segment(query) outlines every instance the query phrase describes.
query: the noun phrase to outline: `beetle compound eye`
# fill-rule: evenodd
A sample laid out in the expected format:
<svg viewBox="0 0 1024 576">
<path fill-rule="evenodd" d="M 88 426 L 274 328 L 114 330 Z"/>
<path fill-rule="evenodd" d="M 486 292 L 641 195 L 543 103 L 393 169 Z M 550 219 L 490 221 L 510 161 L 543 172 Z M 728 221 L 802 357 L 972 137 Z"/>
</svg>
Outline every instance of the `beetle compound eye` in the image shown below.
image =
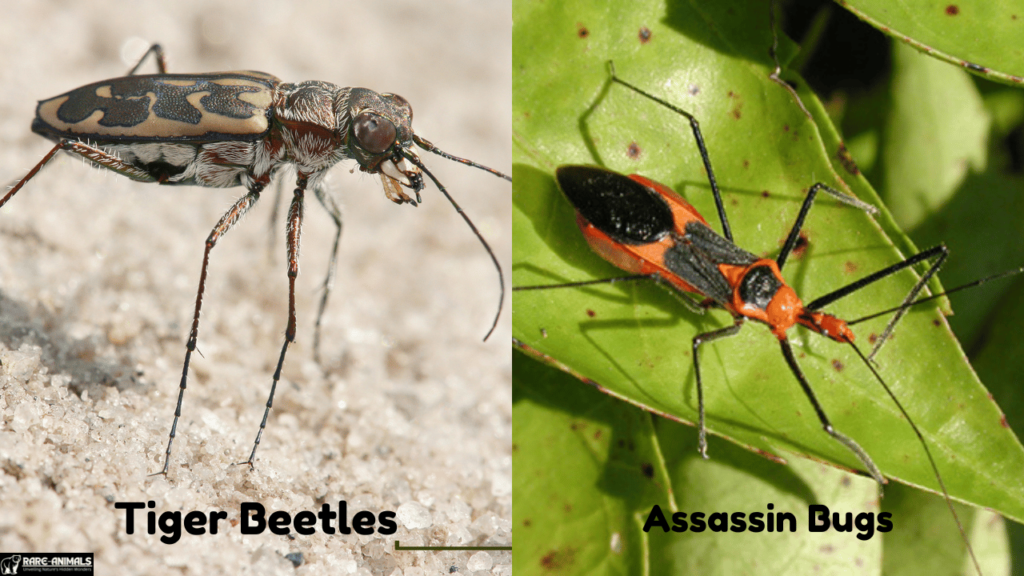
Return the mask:
<svg viewBox="0 0 1024 576">
<path fill-rule="evenodd" d="M 361 147 L 373 154 L 379 154 L 385 151 L 396 141 L 396 127 L 390 122 L 375 114 L 369 113 L 362 113 L 356 117 L 354 125 L 355 135 Z"/>
<path fill-rule="evenodd" d="M 403 97 L 399 95 L 390 93 L 381 94 L 382 97 L 392 100 L 395 105 L 405 110 L 409 121 L 411 124 L 413 117 L 413 111 L 410 103 Z"/>
</svg>

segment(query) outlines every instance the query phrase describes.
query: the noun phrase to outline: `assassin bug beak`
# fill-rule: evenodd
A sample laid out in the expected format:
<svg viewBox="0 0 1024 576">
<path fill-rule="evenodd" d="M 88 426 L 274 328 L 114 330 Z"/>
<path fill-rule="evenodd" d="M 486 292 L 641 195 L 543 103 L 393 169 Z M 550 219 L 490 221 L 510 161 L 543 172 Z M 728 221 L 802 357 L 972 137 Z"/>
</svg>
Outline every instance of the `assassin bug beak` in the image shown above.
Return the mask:
<svg viewBox="0 0 1024 576">
<path fill-rule="evenodd" d="M 470 219 L 438 180 L 422 163 L 414 151 L 402 148 L 399 152 L 421 171 L 426 174 L 452 205 L 464 220 L 476 236 L 487 252 L 492 260 L 498 273 L 500 291 L 498 311 L 490 328 L 483 339 L 485 341 L 489 338 L 496 328 L 500 315 L 505 295 L 505 287 L 502 269 L 492 249 Z M 483 169 L 511 181 L 511 178 L 497 171 L 467 160 L 448 155 L 435 148 L 431 143 L 414 136 L 415 141 L 423 148 L 448 158 Z"/>
</svg>

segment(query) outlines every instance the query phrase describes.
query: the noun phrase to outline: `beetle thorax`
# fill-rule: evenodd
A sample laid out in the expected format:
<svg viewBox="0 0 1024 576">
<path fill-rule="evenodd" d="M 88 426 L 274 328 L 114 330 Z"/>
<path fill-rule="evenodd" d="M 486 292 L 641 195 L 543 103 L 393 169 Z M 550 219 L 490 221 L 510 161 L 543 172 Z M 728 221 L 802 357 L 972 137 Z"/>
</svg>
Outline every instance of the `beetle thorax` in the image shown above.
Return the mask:
<svg viewBox="0 0 1024 576">
<path fill-rule="evenodd" d="M 286 158 L 296 164 L 301 172 L 312 172 L 326 170 L 347 156 L 342 136 L 348 129 L 347 105 L 337 106 L 338 101 L 347 101 L 348 90 L 326 82 L 316 81 L 308 81 L 297 84 L 281 84 L 275 99 L 274 114 L 285 150 Z"/>
</svg>

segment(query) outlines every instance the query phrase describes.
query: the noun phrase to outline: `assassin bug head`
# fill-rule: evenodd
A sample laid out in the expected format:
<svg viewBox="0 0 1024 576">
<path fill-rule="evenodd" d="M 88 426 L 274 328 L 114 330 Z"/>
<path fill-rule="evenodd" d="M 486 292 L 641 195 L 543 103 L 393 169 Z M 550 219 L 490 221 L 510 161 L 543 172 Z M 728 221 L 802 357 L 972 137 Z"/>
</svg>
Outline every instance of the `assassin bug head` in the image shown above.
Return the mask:
<svg viewBox="0 0 1024 576">
<path fill-rule="evenodd" d="M 351 116 L 340 114 L 338 129 L 347 143 L 349 156 L 356 159 L 362 171 L 380 174 L 387 198 L 399 204 L 408 202 L 414 204 L 422 200 L 419 194 L 424 185 L 422 175 L 418 167 L 406 161 L 410 156 L 415 157 L 415 153 L 411 150 L 414 136 L 411 124 L 413 116 L 412 106 L 403 97 L 388 93 L 379 93 L 363 88 L 352 88 L 348 94 L 338 94 L 335 101 L 335 110 L 348 110 Z M 415 202 L 401 190 L 399 184 L 415 191 L 417 197 Z"/>
<path fill-rule="evenodd" d="M 854 335 L 847 322 L 830 314 L 804 309 L 797 319 L 797 322 L 813 331 L 838 342 L 845 343 L 854 341 Z"/>
</svg>

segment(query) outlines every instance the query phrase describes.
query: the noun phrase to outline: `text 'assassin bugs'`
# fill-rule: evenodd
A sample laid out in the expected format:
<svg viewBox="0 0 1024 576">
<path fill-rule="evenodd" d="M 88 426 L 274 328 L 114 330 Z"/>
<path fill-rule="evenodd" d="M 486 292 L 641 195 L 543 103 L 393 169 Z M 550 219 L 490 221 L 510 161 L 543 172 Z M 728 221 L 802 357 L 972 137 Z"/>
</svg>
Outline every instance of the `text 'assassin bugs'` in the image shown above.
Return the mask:
<svg viewBox="0 0 1024 576">
<path fill-rule="evenodd" d="M 513 287 L 514 291 L 575 287 L 619 281 L 652 280 L 670 289 L 686 307 L 701 315 L 708 308 L 724 309 L 733 316 L 733 325 L 694 336 L 692 350 L 698 409 L 699 451 L 706 459 L 707 449 L 704 400 L 699 355 L 702 344 L 737 334 L 747 319 L 766 324 L 777 340 L 787 365 L 810 402 L 824 431 L 856 456 L 867 472 L 881 485 L 887 481 L 868 453 L 853 439 L 841 433 L 833 425 L 799 365 L 786 333 L 798 324 L 853 349 L 887 393 L 917 436 L 970 554 L 975 558 L 933 457 L 922 433 L 866 355 L 855 344 L 851 325 L 877 315 L 847 322 L 820 309 L 869 285 L 922 262 L 932 262 L 901 305 L 882 314 L 896 312 L 876 342 L 873 354 L 880 348 L 910 306 L 995 278 L 986 278 L 932 297 L 917 297 L 948 256 L 945 245 L 936 246 L 804 304 L 780 273 L 799 242 L 801 229 L 818 192 L 824 191 L 842 202 L 873 213 L 876 209 L 819 182 L 811 186 L 778 256 L 774 260 L 757 256 L 736 246 L 697 118 L 689 113 L 615 76 L 611 66 L 611 80 L 685 117 L 690 122 L 721 222 L 721 236 L 688 202 L 667 187 L 642 176 L 626 176 L 595 166 L 567 165 L 555 169 L 557 185 L 576 212 L 576 222 L 590 247 L 602 258 L 633 275 L 618 278 L 553 285 Z M 999 276 L 1019 273 L 1019 269 Z"/>
<path fill-rule="evenodd" d="M 316 81 L 285 83 L 271 75 L 253 71 L 204 74 L 168 74 L 161 46 L 153 45 L 126 76 L 95 83 L 40 102 L 31 129 L 57 143 L 0 201 L 1 208 L 61 150 L 138 181 L 211 187 L 244 186 L 248 191 L 223 215 L 206 240 L 194 313 L 187 344 L 178 397 L 161 474 L 167 473 L 186 386 L 192 352 L 196 350 L 200 315 L 210 254 L 219 239 L 253 206 L 273 177 L 289 164 L 297 170 L 296 185 L 287 218 L 289 300 L 288 323 L 264 414 L 247 463 L 251 468 L 270 412 L 288 348 L 296 336 L 295 288 L 305 191 L 310 189 L 335 222 L 335 240 L 315 327 L 314 350 L 318 347 L 320 325 L 333 278 L 341 228 L 341 211 L 324 186 L 324 178 L 330 168 L 342 160 L 356 160 L 361 171 L 379 175 L 387 198 L 398 204 L 420 202 L 425 173 L 458 211 L 489 254 L 498 272 L 500 295 L 498 311 L 485 339 L 495 330 L 504 297 L 503 273 L 493 252 L 469 218 L 417 156 L 413 145 L 451 160 L 487 171 L 511 182 L 510 176 L 469 160 L 449 155 L 412 131 L 412 107 L 402 96 Z M 156 58 L 159 74 L 135 75 L 150 53 Z M 403 185 L 415 194 L 415 200 L 402 190 Z"/>
</svg>

